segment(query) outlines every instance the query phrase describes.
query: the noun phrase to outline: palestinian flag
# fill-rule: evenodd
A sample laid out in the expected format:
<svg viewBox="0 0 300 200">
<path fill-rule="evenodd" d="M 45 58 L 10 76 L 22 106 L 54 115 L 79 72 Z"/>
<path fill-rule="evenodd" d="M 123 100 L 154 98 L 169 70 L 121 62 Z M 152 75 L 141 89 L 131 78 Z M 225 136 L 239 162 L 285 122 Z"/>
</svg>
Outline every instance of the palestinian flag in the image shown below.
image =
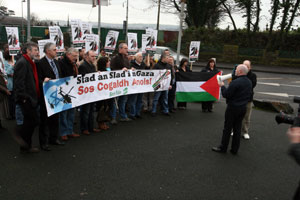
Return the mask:
<svg viewBox="0 0 300 200">
<path fill-rule="evenodd" d="M 215 101 L 220 99 L 220 88 L 218 84 L 217 77 L 217 75 L 221 75 L 221 72 L 213 73 L 215 72 L 178 72 L 180 73 L 176 73 L 176 101 L 179 102 L 192 102 L 211 101 Z"/>
</svg>

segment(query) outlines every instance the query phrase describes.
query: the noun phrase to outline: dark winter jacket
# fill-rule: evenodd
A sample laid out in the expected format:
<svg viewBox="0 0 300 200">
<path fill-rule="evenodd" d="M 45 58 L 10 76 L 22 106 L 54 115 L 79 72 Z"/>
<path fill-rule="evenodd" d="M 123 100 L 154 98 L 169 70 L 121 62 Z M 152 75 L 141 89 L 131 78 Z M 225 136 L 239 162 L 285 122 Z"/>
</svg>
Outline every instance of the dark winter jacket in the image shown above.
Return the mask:
<svg viewBox="0 0 300 200">
<path fill-rule="evenodd" d="M 89 64 L 85 59 L 84 62 L 80 65 L 78 70 L 80 75 L 81 73 L 83 76 L 88 73 L 92 73 L 96 72 L 95 66 L 92 64 L 93 65 Z"/>
<path fill-rule="evenodd" d="M 14 77 L 14 84 L 13 82 L 14 87 L 15 101 L 18 104 L 22 105 L 25 101 L 30 103 L 31 107 L 36 108 L 38 105 L 38 96 L 36 90 L 34 74 L 30 63 L 22 56 L 17 62 L 15 66 Z"/>
<path fill-rule="evenodd" d="M 229 84 L 228 88 L 227 88 L 224 86 L 221 87 L 222 95 L 225 99 L 226 97 L 226 103 L 230 106 L 238 107 L 239 106 L 246 106 L 248 102 L 249 102 L 252 95 L 252 84 L 250 80 L 248 79 L 246 75 L 242 75 L 244 76 L 239 76 Z"/>
<path fill-rule="evenodd" d="M 59 64 L 62 74 L 61 73 L 62 77 L 62 78 L 72 76 L 76 76 L 76 70 L 75 72 L 73 66 L 77 64 L 73 63 L 71 63 L 71 62 L 66 56 L 65 54 L 63 58 L 63 59 L 59 60 Z"/>
<path fill-rule="evenodd" d="M 135 61 L 137 60 L 132 60 L 130 63 L 130 67 L 132 67 L 136 69 L 146 69 L 146 65 L 143 61 L 140 65 Z"/>
<path fill-rule="evenodd" d="M 125 66 L 128 70 L 130 68 L 130 64 L 128 59 L 127 56 L 121 55 L 123 54 L 118 53 L 115 57 L 112 58 L 111 63 L 111 70 L 122 70 Z"/>
</svg>

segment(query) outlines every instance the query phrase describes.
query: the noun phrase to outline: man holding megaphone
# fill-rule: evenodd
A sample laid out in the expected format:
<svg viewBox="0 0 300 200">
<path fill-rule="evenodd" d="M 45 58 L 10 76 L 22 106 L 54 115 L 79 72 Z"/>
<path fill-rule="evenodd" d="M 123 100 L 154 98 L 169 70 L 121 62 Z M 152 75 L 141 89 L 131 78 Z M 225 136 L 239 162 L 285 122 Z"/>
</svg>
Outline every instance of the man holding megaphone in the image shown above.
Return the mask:
<svg viewBox="0 0 300 200">
<path fill-rule="evenodd" d="M 235 73 L 236 79 L 232 81 L 228 87 L 226 88 L 223 81 L 225 78 L 224 76 L 218 78 L 219 85 L 221 88 L 222 95 L 226 100 L 227 106 L 225 114 L 225 120 L 222 139 L 221 141 L 221 145 L 212 148 L 213 151 L 221 153 L 226 153 L 230 138 L 231 130 L 233 130 L 233 136 L 231 148 L 230 152 L 234 155 L 238 153 L 240 142 L 241 131 L 242 121 L 246 112 L 246 106 L 250 99 L 252 95 L 252 85 L 251 81 L 247 77 L 248 69 L 246 65 L 242 64 L 237 66 Z"/>
</svg>

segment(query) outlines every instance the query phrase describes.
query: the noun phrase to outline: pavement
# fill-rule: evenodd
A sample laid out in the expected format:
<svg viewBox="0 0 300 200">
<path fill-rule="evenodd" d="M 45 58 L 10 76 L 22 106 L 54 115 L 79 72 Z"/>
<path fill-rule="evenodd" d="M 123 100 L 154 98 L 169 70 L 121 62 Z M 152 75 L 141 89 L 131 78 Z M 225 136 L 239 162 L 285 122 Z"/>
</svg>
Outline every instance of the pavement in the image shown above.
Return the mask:
<svg viewBox="0 0 300 200">
<path fill-rule="evenodd" d="M 292 67 L 284 66 L 272 66 L 260 65 L 252 64 L 252 70 L 255 72 L 263 72 L 270 73 L 289 74 L 293 74 L 300 75 L 300 65 L 299 67 L 295 67 L 291 66 Z M 218 63 L 217 61 L 217 68 L 222 69 L 233 69 L 236 64 L 224 63 Z M 203 62 L 198 62 L 194 64 L 193 63 L 193 67 L 200 68 L 198 67 L 202 68 L 205 67 L 207 63 Z"/>
<path fill-rule="evenodd" d="M 289 143 L 285 133 L 289 125 L 276 125 L 274 118 L 274 113 L 253 109 L 250 134 L 251 140 L 241 140 L 239 155 L 221 154 L 211 151 L 211 147 L 220 144 L 226 105 L 223 99 L 215 104 L 213 113 L 201 113 L 201 103 L 188 103 L 188 110 L 179 110 L 170 117 L 158 114 L 156 118 L 144 112 L 143 118 L 130 122 L 121 122 L 106 131 L 72 139 L 64 146 L 52 146 L 52 151 L 33 154 L 20 154 L 17 145 L 13 140 L 11 136 L 15 121 L 3 121 L 5 129 L 1 129 L 0 136 L 0 200 L 141 200 L 159 200 L 163 199 L 186 200 L 282 200 L 291 199 L 300 178 L 299 167 L 287 154 Z M 34 137 L 34 142 L 37 146 L 37 131 Z M 78 132 L 78 122 L 75 126 Z"/>
</svg>

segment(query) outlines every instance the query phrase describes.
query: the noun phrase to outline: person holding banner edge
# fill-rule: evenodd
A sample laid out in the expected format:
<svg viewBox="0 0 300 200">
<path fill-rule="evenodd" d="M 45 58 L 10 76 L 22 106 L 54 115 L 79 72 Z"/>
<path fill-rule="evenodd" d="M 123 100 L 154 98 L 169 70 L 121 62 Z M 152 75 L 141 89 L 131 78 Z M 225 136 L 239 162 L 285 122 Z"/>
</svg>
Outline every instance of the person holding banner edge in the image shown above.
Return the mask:
<svg viewBox="0 0 300 200">
<path fill-rule="evenodd" d="M 169 112 L 168 103 L 168 90 L 164 91 L 156 91 L 154 94 L 152 110 L 151 114 L 154 118 L 156 115 L 156 108 L 160 98 L 161 98 L 162 102 L 162 111 L 164 115 L 169 116 L 170 116 Z M 155 65 L 154 69 L 163 69 L 172 70 L 172 67 L 167 63 L 169 58 L 169 55 L 165 52 L 163 52 L 160 59 L 156 65 Z M 170 84 L 169 89 L 169 90 L 173 88 L 172 87 Z M 171 82 L 174 77 L 172 76 Z"/>
</svg>

